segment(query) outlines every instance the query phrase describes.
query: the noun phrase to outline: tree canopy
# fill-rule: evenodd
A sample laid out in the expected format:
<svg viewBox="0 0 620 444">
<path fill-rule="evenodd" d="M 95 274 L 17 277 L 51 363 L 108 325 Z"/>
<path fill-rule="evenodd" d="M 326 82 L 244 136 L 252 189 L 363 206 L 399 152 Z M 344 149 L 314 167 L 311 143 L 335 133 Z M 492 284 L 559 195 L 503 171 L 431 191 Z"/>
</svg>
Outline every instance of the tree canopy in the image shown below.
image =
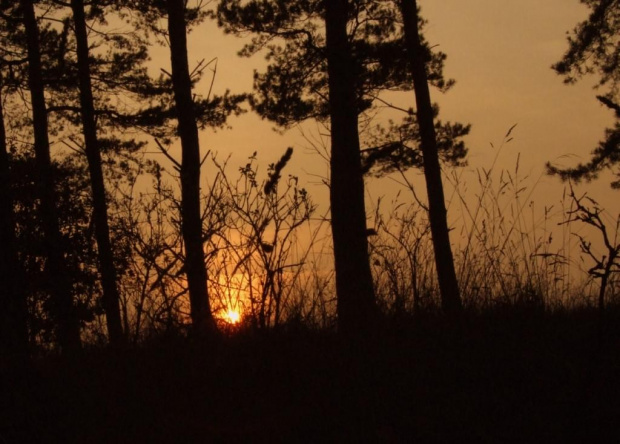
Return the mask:
<svg viewBox="0 0 620 444">
<path fill-rule="evenodd" d="M 263 52 L 268 65 L 263 72 L 255 71 L 251 104 L 260 115 L 285 128 L 310 118 L 326 123 L 329 117 L 327 64 L 324 19 L 324 2 L 319 0 L 287 2 L 268 0 L 243 1 L 239 0 L 225 0 L 220 2 L 215 15 L 226 32 L 244 36 L 251 35 L 251 41 L 239 52 L 245 58 Z M 360 116 L 373 114 L 373 107 L 386 105 L 379 95 L 388 91 L 412 91 L 412 81 L 405 54 L 402 19 L 394 0 L 371 1 L 365 0 L 350 3 L 347 33 L 353 62 L 356 96 L 356 111 Z M 413 109 L 407 109 L 401 122 L 375 126 L 362 141 L 363 169 L 381 174 L 399 167 L 421 167 L 419 147 L 419 131 Z M 440 140 L 439 148 L 443 160 L 453 164 L 463 163 L 467 152 L 462 138 L 469 133 L 469 125 L 436 121 L 437 130 Z M 446 54 L 432 47 L 421 33 L 422 45 L 429 84 L 446 93 L 456 81 L 445 77 L 443 72 Z M 426 22 L 421 18 L 419 25 L 422 31 Z"/>
<path fill-rule="evenodd" d="M 597 95 L 597 99 L 615 114 L 616 121 L 613 127 L 605 130 L 605 137 L 593 151 L 589 161 L 570 168 L 561 168 L 548 163 L 547 168 L 550 173 L 559 175 L 564 180 L 594 180 L 602 170 L 612 168 L 620 162 L 620 0 L 581 0 L 591 11 L 588 19 L 578 24 L 568 38 L 569 47 L 561 60 L 553 65 L 553 69 L 564 78 L 565 82 L 571 84 L 586 76 L 593 75 L 599 77 L 595 88 L 605 90 L 603 94 Z M 616 172 L 617 179 L 612 182 L 612 188 L 620 189 L 620 172 Z"/>
</svg>

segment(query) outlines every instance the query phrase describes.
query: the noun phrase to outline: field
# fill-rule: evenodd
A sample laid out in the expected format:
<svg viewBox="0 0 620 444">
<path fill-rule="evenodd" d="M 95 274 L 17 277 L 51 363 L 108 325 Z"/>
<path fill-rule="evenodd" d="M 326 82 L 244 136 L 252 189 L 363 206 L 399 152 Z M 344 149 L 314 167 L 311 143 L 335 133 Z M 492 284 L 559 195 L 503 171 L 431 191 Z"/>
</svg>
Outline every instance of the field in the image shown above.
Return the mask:
<svg viewBox="0 0 620 444">
<path fill-rule="evenodd" d="M 187 442 L 480 442 L 499 443 L 550 442 L 618 442 L 620 431 L 617 421 L 620 410 L 620 321 L 611 311 L 602 322 L 595 311 L 575 310 L 568 312 L 526 314 L 516 311 L 468 314 L 456 322 L 430 315 L 404 319 L 389 319 L 372 338 L 348 342 L 329 330 L 313 331 L 293 323 L 265 333 L 243 329 L 207 344 L 198 344 L 181 337 L 161 337 L 134 349 L 117 352 L 89 348 L 79 360 L 73 361 L 51 356 L 42 357 L 20 370 L 5 370 L 2 379 L 0 442 L 125 443 Z"/>
</svg>

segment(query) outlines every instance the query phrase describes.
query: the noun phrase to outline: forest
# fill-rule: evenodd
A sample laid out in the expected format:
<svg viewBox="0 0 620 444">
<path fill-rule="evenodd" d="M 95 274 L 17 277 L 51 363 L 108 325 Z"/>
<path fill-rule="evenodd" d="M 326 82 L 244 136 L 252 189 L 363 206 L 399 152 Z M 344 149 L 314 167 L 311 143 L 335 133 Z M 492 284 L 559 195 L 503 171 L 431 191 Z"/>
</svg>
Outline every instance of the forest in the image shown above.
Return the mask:
<svg viewBox="0 0 620 444">
<path fill-rule="evenodd" d="M 0 0 L 0 442 L 491 442 L 618 442 L 620 403 L 620 217 L 579 186 L 612 177 L 609 194 L 620 188 L 620 0 L 580 0 L 588 14 L 567 32 L 564 50 L 551 68 L 560 84 L 593 83 L 592 95 L 613 120 L 608 129 L 601 125 L 599 145 L 584 148 L 588 159 L 564 165 L 547 162 L 545 176 L 565 185 L 559 207 L 535 210 L 532 197 L 539 192 L 517 163 L 506 167 L 497 160 L 515 139 L 518 125 L 507 127 L 488 167 L 475 168 L 475 180 L 466 179 L 471 124 L 445 120 L 434 97 L 450 93 L 456 82 L 444 72 L 449 55 L 427 38 L 428 27 L 423 0 Z M 318 179 L 329 201 L 316 200 L 306 178 L 289 171 L 300 146 L 256 150 L 240 163 L 204 141 L 217 131 L 235 132 L 234 118 L 254 113 L 282 133 L 312 123 L 321 136 L 306 139 L 328 172 Z M 255 61 L 252 89 L 242 92 L 219 88 L 217 54 L 195 61 L 189 38 L 211 39 L 202 26 L 207 22 L 243 42 L 237 57 Z M 398 192 L 390 198 L 369 198 L 368 182 L 383 178 L 398 184 Z M 398 94 L 411 100 L 406 107 L 391 99 Z"/>
</svg>

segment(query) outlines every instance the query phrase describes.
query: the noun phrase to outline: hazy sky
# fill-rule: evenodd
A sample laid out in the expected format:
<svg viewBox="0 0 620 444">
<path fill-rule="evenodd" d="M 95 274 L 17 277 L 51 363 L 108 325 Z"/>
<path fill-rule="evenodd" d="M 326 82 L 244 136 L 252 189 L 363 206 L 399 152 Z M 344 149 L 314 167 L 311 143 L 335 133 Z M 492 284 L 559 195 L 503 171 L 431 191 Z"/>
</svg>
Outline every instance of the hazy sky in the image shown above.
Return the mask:
<svg viewBox="0 0 620 444">
<path fill-rule="evenodd" d="M 426 38 L 448 55 L 445 74 L 457 80 L 455 87 L 445 95 L 432 91 L 433 100 L 441 103 L 440 117 L 444 120 L 468 122 L 473 125 L 471 135 L 466 139 L 470 150 L 468 170 L 489 166 L 495 153 L 489 144 L 499 145 L 508 129 L 514 124 L 518 124 L 513 133 L 514 140 L 504 148 L 501 160 L 503 167 L 514 169 L 517 153 L 521 154 L 521 172 L 532 176 L 531 185 L 540 178 L 546 161 L 559 161 L 561 156 L 573 155 L 560 160 L 568 166 L 585 159 L 603 136 L 604 128 L 612 123 L 612 114 L 595 99 L 596 91 L 591 89 L 595 79 L 588 79 L 569 87 L 549 66 L 559 60 L 566 48 L 566 33 L 587 16 L 587 9 L 576 0 L 419 0 L 423 15 L 429 22 L 426 31 Z M 203 149 L 211 149 L 222 154 L 233 152 L 232 166 L 241 164 L 250 152 L 259 151 L 259 161 L 264 167 L 278 158 L 289 144 L 295 148 L 293 160 L 285 172 L 299 175 L 308 185 L 309 192 L 321 203 L 325 205 L 326 191 L 311 174 L 326 175 L 327 167 L 320 157 L 306 149 L 308 145 L 296 128 L 281 136 L 272 130 L 273 125 L 252 115 L 230 120 L 234 130 L 201 134 Z M 212 22 L 194 30 L 190 36 L 190 63 L 218 56 L 217 90 L 243 91 L 251 88 L 253 68 L 264 64 L 260 55 L 250 59 L 240 59 L 235 55 L 244 42 L 232 36 L 223 36 Z M 540 206 L 557 203 L 561 197 L 563 185 L 555 178 L 543 176 L 532 197 Z M 610 191 L 608 174 L 591 187 L 591 194 L 613 214 L 618 213 L 617 192 Z M 369 194 L 374 198 L 394 190 L 393 181 L 372 179 L 368 184 Z M 412 93 L 399 99 L 402 106 L 411 107 L 414 99 Z M 306 129 L 316 136 L 317 128 L 310 125 Z"/>
</svg>

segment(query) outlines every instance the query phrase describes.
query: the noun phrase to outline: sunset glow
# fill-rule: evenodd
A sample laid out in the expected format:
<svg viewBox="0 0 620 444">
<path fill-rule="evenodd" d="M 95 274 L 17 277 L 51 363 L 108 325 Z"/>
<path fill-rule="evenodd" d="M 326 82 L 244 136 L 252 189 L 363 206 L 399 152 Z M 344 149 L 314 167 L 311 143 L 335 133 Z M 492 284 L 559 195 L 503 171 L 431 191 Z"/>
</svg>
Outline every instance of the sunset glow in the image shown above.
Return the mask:
<svg viewBox="0 0 620 444">
<path fill-rule="evenodd" d="M 240 322 L 241 317 L 240 313 L 236 310 L 232 309 L 228 309 L 225 314 L 224 319 L 224 320 L 230 324 L 234 325 Z"/>
<path fill-rule="evenodd" d="M 0 390 L 0 443 L 39 442 L 292 442 L 477 442 L 620 442 L 620 327 L 620 0 L 146 0 L 142 1 L 0 0 Z"/>
</svg>

